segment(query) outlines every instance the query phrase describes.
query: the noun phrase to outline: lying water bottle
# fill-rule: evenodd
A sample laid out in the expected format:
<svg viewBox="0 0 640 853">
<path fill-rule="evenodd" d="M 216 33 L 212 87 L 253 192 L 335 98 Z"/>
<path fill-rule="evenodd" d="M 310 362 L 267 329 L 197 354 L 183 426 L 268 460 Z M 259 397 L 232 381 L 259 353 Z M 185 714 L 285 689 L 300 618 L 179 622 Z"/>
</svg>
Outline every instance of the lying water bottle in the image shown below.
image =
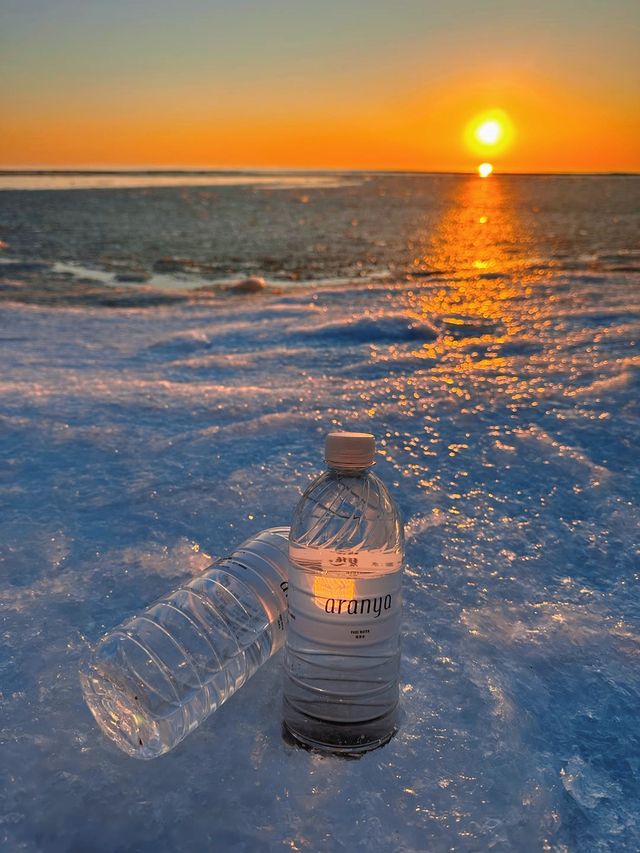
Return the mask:
<svg viewBox="0 0 640 853">
<path fill-rule="evenodd" d="M 232 555 L 216 561 L 203 573 L 104 636 L 81 666 L 80 678 L 85 699 L 100 728 L 120 748 L 135 758 L 150 759 L 168 752 L 243 685 L 267 659 L 283 645 L 286 631 L 286 595 L 288 576 L 287 540 L 288 528 L 272 528 L 245 541 Z"/>
<path fill-rule="evenodd" d="M 396 731 L 400 650 L 401 590 L 404 544 L 403 528 L 396 505 L 381 480 L 369 470 L 374 461 L 375 441 L 371 434 L 335 432 L 326 437 L 325 457 L 329 468 L 308 487 L 297 506 L 290 531 L 288 604 L 289 620 L 285 656 L 284 725 L 294 738 L 306 745 L 334 752 L 357 754 L 385 743 Z"/>
</svg>

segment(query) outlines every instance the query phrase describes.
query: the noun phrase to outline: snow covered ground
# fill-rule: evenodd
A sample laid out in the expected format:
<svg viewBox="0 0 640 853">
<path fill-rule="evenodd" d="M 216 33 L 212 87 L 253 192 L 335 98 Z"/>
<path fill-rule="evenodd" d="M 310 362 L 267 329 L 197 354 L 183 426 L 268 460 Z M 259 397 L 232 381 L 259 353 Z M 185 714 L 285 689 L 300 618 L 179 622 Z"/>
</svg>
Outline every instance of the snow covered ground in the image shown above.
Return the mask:
<svg viewBox="0 0 640 853">
<path fill-rule="evenodd" d="M 314 287 L 148 308 L 56 307 L 5 302 L 0 309 L 0 483 L 2 554 L 0 590 L 0 846 L 23 851 L 205 850 L 238 851 L 620 851 L 640 848 L 640 543 L 640 377 L 638 272 L 548 269 L 528 273 L 472 266 L 454 273 L 354 286 Z M 279 714 L 279 656 L 173 752 L 153 762 L 135 762 L 102 737 L 82 700 L 76 669 L 83 647 L 254 531 L 287 521 L 295 498 L 321 465 L 323 434 L 337 426 L 375 431 L 380 452 L 377 469 L 401 506 L 408 535 L 400 732 L 387 746 L 356 761 L 319 756 L 283 742 Z"/>
</svg>

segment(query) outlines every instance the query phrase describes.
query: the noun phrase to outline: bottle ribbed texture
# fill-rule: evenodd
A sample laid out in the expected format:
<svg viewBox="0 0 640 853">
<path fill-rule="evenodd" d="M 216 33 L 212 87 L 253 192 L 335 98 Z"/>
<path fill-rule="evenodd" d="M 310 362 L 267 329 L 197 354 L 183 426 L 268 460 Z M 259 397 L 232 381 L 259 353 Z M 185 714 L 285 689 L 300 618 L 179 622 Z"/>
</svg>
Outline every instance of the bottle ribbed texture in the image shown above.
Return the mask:
<svg viewBox="0 0 640 853">
<path fill-rule="evenodd" d="M 264 531 L 243 543 L 231 556 L 216 561 L 209 569 L 103 637 L 83 664 L 80 676 L 85 699 L 101 729 L 119 747 L 133 757 L 150 759 L 170 750 L 237 691 L 284 642 L 286 621 L 286 586 L 288 581 L 287 528 L 275 528 Z"/>
</svg>

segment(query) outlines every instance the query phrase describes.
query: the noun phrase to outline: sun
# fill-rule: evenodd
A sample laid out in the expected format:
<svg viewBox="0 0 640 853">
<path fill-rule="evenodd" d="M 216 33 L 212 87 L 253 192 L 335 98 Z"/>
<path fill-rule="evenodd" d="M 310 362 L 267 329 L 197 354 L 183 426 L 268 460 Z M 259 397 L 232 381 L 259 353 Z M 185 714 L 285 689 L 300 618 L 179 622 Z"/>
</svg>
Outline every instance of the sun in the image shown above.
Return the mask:
<svg viewBox="0 0 640 853">
<path fill-rule="evenodd" d="M 500 140 L 503 134 L 503 128 L 499 121 L 492 118 L 481 123 L 475 130 L 475 138 L 481 143 L 488 146 L 496 145 Z"/>
<path fill-rule="evenodd" d="M 479 114 L 472 118 L 465 127 L 464 136 L 466 147 L 476 155 L 485 156 L 490 154 L 494 157 L 500 155 L 509 148 L 513 140 L 514 134 L 513 124 L 504 110 L 494 109 Z"/>
<path fill-rule="evenodd" d="M 487 162 L 481 163 L 478 167 L 478 173 L 481 178 L 487 178 L 492 174 L 493 170 L 493 165 Z"/>
</svg>

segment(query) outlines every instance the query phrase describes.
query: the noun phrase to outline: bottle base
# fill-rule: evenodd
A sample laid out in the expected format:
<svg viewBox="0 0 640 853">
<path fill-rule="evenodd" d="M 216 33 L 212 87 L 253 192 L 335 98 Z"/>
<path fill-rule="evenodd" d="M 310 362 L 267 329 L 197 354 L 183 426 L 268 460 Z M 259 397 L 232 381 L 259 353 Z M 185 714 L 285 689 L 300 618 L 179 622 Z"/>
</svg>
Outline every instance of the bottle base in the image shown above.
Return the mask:
<svg viewBox="0 0 640 853">
<path fill-rule="evenodd" d="M 167 751 L 173 745 L 164 743 L 161 725 L 147 714 L 139 703 L 137 695 L 131 695 L 103 674 L 86 665 L 80 672 L 80 678 L 83 694 L 88 707 L 101 730 L 122 750 L 132 757 L 145 760 L 157 757 Z"/>
<path fill-rule="evenodd" d="M 287 740 L 304 748 L 324 753 L 346 757 L 359 757 L 368 752 L 386 744 L 398 731 L 397 719 L 398 711 L 397 705 L 381 716 L 364 722 L 340 723 L 318 719 L 297 710 L 284 698 L 283 734 Z"/>
</svg>

